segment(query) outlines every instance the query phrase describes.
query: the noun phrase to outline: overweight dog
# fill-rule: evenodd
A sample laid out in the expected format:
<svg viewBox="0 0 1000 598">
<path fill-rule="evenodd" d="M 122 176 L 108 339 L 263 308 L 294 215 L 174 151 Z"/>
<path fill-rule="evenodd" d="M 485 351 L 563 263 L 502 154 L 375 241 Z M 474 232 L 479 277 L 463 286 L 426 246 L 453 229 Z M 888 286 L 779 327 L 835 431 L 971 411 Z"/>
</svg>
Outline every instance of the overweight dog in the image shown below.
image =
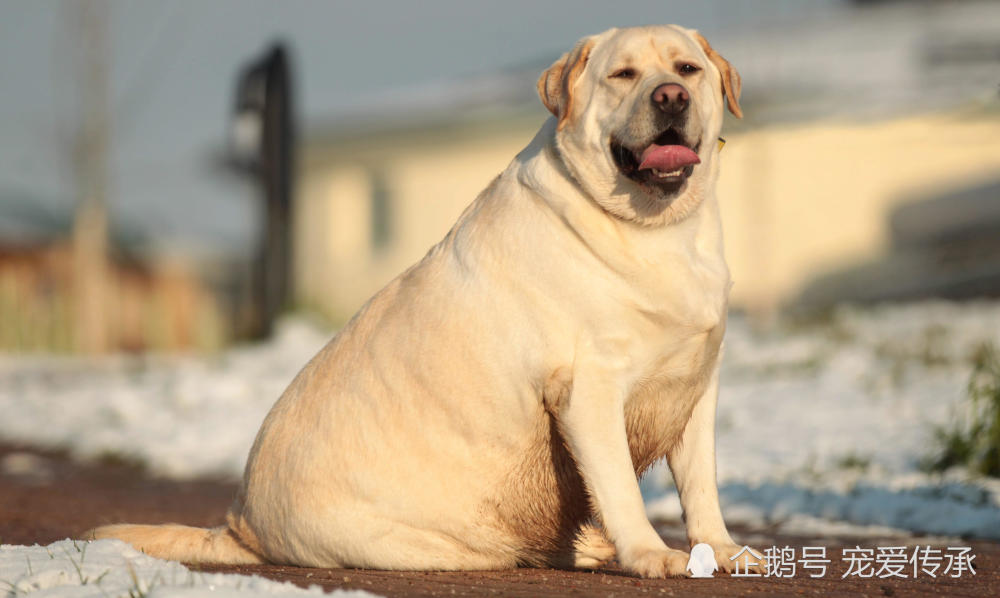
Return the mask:
<svg viewBox="0 0 1000 598">
<path fill-rule="evenodd" d="M 333 340 L 300 372 L 266 417 L 250 454 L 242 484 L 224 526 L 212 530 L 179 526 L 110 525 L 91 531 L 90 538 L 120 538 L 155 556 L 190 562 L 269 563 L 320 567 L 461 570 L 523 566 L 594 567 L 615 557 L 626 570 L 646 578 L 685 574 L 688 553 L 668 547 L 647 520 L 636 477 L 665 456 L 680 494 L 690 544 L 711 544 L 720 567 L 730 571 L 737 551 L 721 517 L 715 478 L 714 429 L 720 356 L 730 284 L 715 193 L 724 106 L 739 117 L 740 75 L 697 32 L 674 25 L 609 30 L 582 40 L 541 75 L 537 91 L 551 115 L 534 139 L 464 212 L 447 236 L 417 263 L 373 297 Z"/>
</svg>

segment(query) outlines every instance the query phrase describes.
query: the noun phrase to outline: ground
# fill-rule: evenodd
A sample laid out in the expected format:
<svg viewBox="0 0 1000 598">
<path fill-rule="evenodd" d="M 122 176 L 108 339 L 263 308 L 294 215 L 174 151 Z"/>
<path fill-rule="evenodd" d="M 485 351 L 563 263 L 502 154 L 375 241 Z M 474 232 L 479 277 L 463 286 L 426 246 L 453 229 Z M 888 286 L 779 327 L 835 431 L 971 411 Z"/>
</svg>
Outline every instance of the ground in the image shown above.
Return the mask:
<svg viewBox="0 0 1000 598">
<path fill-rule="evenodd" d="M 199 570 L 251 574 L 307 586 L 315 583 L 328 590 L 339 588 L 361 589 L 387 596 L 564 596 L 715 595 L 942 596 L 1000 596 L 1000 543 L 948 541 L 946 546 L 971 545 L 976 574 L 965 573 L 961 578 L 920 576 L 916 579 L 842 578 L 848 567 L 840 557 L 842 548 L 901 545 L 898 538 L 888 543 L 871 537 L 826 539 L 777 535 L 758 529 L 740 529 L 734 534 L 738 542 L 747 542 L 762 548 L 770 545 L 795 547 L 826 545 L 831 567 L 823 578 L 813 579 L 800 571 L 794 578 L 736 578 L 720 575 L 712 579 L 643 580 L 628 576 L 613 565 L 597 571 L 578 572 L 543 569 L 521 569 L 491 572 L 396 572 L 344 569 L 311 569 L 282 566 L 201 566 Z M 124 521 L 150 523 L 170 521 L 203 526 L 219 524 L 236 488 L 232 482 L 205 480 L 181 482 L 149 477 L 141 469 L 121 463 L 78 463 L 58 453 L 0 445 L 0 542 L 6 544 L 45 544 L 78 534 L 95 525 Z M 665 522 L 658 527 L 670 543 L 678 546 L 684 533 L 678 523 Z"/>
</svg>

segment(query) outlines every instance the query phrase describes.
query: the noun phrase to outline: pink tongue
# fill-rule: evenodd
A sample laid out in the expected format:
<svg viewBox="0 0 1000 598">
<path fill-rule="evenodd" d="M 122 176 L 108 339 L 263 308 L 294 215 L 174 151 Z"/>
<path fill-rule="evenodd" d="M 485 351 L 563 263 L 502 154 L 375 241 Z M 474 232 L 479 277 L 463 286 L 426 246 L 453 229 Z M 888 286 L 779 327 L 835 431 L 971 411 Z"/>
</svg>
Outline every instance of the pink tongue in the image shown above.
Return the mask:
<svg viewBox="0 0 1000 598">
<path fill-rule="evenodd" d="M 664 172 L 671 172 L 687 166 L 700 163 L 700 159 L 696 153 L 686 146 L 678 145 L 660 145 L 652 144 L 642 152 L 639 170 L 654 168 Z"/>
</svg>

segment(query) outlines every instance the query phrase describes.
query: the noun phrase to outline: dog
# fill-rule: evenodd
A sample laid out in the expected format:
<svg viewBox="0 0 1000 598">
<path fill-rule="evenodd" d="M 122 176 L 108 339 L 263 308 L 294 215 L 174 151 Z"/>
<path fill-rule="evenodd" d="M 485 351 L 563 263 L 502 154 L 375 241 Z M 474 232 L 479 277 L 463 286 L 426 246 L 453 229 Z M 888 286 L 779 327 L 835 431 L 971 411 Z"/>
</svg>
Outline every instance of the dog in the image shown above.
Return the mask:
<svg viewBox="0 0 1000 598">
<path fill-rule="evenodd" d="M 715 476 L 714 431 L 719 366 L 730 283 L 715 192 L 724 109 L 740 117 L 740 74 L 695 31 L 674 25 L 610 30 L 581 40 L 541 75 L 537 89 L 551 115 L 531 142 L 470 205 L 444 239 L 421 260 L 377 293 L 297 376 L 266 416 L 250 453 L 242 484 L 222 528 L 204 529 L 175 525 L 110 525 L 90 531 L 87 538 L 119 538 L 154 556 L 188 562 L 255 563 L 406 570 L 477 570 L 532 566 L 595 568 L 614 558 L 631 574 L 652 578 L 686 574 L 687 552 L 667 547 L 647 519 L 637 480 L 656 460 L 666 457 L 680 495 L 690 545 L 709 543 L 720 568 L 731 572 L 739 548 L 731 539 L 721 515 Z"/>
</svg>

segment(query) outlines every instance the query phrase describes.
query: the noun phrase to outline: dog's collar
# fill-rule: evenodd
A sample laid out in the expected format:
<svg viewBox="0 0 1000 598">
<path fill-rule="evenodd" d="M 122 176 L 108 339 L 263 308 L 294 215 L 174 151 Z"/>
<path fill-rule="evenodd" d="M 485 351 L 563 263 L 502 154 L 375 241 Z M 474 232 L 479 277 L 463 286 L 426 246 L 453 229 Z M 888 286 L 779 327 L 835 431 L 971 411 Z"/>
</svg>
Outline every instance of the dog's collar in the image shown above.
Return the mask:
<svg viewBox="0 0 1000 598">
<path fill-rule="evenodd" d="M 726 144 L 726 140 L 724 138 L 720 137 L 718 139 L 718 149 L 721 151 L 725 145 Z"/>
</svg>

